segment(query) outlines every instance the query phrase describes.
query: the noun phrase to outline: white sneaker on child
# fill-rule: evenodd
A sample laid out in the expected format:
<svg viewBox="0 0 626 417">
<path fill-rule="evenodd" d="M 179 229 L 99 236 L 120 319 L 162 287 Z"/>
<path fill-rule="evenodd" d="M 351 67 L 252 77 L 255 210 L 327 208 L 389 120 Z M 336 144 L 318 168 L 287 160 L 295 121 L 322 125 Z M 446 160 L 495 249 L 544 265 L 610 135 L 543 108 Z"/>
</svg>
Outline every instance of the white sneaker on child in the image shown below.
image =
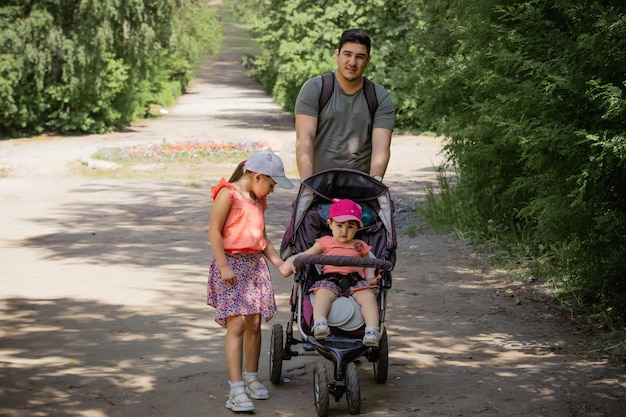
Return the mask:
<svg viewBox="0 0 626 417">
<path fill-rule="evenodd" d="M 380 332 L 377 329 L 367 327 L 365 331 L 365 334 L 363 338 L 363 343 L 365 346 L 372 347 L 378 347 L 379 345 Z"/>
<path fill-rule="evenodd" d="M 251 373 L 245 372 L 243 374 L 245 386 L 246 391 L 250 398 L 260 400 L 264 400 L 269 398 L 269 391 L 265 386 L 258 378 L 258 372 Z"/>
<path fill-rule="evenodd" d="M 235 412 L 249 412 L 254 410 L 254 405 L 246 393 L 245 387 L 243 381 L 239 382 L 229 382 L 231 387 L 229 398 L 226 402 L 225 407 Z"/>
<path fill-rule="evenodd" d="M 319 322 L 314 325 L 312 329 L 314 336 L 315 340 L 325 340 L 330 334 L 330 329 L 327 324 L 326 322 Z"/>
</svg>

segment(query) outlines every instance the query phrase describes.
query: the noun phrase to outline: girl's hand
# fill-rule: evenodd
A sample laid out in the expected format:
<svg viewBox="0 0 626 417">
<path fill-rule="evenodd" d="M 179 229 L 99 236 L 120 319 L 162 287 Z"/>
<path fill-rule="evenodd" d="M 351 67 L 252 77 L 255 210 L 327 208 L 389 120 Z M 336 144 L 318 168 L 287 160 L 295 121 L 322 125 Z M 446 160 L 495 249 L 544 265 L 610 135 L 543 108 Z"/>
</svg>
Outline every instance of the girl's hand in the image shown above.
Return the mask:
<svg viewBox="0 0 626 417">
<path fill-rule="evenodd" d="M 233 271 L 230 267 L 231 266 L 229 266 L 221 268 L 221 274 L 222 280 L 227 286 L 231 286 L 231 287 L 235 284 L 236 280 L 236 277 Z"/>
<path fill-rule="evenodd" d="M 289 258 L 280 266 L 279 270 L 282 276 L 286 278 L 287 277 L 296 272 L 295 265 L 294 267 L 293 260 Z"/>
</svg>

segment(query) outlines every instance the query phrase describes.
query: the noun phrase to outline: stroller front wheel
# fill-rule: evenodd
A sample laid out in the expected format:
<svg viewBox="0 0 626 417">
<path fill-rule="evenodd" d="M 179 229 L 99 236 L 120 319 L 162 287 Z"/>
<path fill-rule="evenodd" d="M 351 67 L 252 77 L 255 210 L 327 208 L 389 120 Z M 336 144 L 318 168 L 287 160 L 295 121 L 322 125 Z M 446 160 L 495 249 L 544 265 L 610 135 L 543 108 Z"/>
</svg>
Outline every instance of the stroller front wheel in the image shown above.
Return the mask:
<svg viewBox="0 0 626 417">
<path fill-rule="evenodd" d="M 353 415 L 359 414 L 361 406 L 360 387 L 358 379 L 357 368 L 355 362 L 349 362 L 346 367 L 345 381 L 346 389 L 346 393 L 348 408 L 349 413 Z"/>
<path fill-rule="evenodd" d="M 282 363 L 284 355 L 283 338 L 283 328 L 281 324 L 275 323 L 272 329 L 270 344 L 270 382 L 274 384 L 279 384 L 281 380 L 282 367 Z"/>
<path fill-rule="evenodd" d="M 329 410 L 329 392 L 328 377 L 326 369 L 323 364 L 317 363 L 316 362 L 314 370 L 314 386 L 315 404 L 318 417 L 324 417 L 328 416 Z"/>
</svg>

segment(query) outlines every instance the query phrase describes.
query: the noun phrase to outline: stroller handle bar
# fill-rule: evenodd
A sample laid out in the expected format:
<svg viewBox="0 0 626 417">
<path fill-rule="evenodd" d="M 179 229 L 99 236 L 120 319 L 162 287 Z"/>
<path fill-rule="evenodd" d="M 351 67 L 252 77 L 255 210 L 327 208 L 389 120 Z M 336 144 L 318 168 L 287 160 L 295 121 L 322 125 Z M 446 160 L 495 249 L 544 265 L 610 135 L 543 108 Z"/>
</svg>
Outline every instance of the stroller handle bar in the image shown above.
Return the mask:
<svg viewBox="0 0 626 417">
<path fill-rule="evenodd" d="M 317 255 L 304 254 L 297 256 L 294 260 L 295 269 L 300 269 L 305 265 L 312 264 L 342 266 L 356 266 L 368 268 L 373 268 L 385 270 L 391 270 L 393 266 L 391 262 L 385 260 L 374 258 L 365 258 L 342 256 L 335 256 Z"/>
</svg>

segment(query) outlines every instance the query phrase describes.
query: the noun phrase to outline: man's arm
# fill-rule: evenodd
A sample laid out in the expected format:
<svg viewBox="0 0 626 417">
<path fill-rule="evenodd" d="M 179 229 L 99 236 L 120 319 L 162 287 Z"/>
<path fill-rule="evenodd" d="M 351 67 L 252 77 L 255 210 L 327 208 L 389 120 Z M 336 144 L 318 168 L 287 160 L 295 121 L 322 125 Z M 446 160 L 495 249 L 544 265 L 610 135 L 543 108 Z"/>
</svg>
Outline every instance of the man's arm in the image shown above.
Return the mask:
<svg viewBox="0 0 626 417">
<path fill-rule="evenodd" d="M 390 158 L 390 149 L 392 133 L 392 129 L 380 128 L 374 128 L 372 132 L 372 152 L 369 175 L 384 177 Z"/>
<path fill-rule="evenodd" d="M 301 181 L 313 176 L 313 142 L 315 138 L 317 130 L 317 118 L 315 117 L 302 114 L 296 114 L 295 117 L 296 143 L 296 161 L 299 174 Z"/>
</svg>

